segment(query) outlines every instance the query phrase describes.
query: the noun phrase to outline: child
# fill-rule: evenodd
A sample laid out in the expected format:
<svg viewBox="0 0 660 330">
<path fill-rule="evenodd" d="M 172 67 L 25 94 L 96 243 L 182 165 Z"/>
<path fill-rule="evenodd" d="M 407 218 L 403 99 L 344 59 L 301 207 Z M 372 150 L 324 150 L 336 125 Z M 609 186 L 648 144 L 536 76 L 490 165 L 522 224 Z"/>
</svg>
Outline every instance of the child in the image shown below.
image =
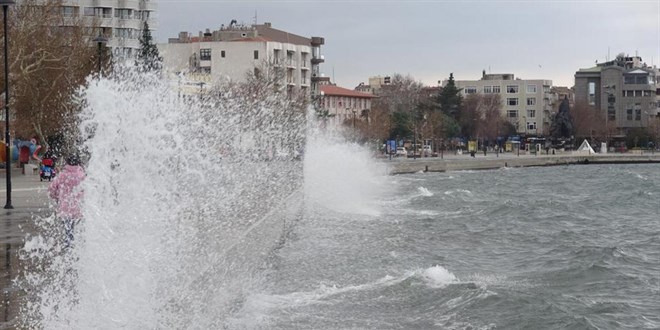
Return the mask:
<svg viewBox="0 0 660 330">
<path fill-rule="evenodd" d="M 75 155 L 71 155 L 65 159 L 66 164 L 59 174 L 51 183 L 48 189 L 50 198 L 55 202 L 57 215 L 59 219 L 63 221 L 65 229 L 65 244 L 68 247 L 73 239 L 73 232 L 75 224 L 82 218 L 80 207 L 83 195 L 81 184 L 85 177 L 84 171 L 80 164 L 80 159 Z"/>
</svg>

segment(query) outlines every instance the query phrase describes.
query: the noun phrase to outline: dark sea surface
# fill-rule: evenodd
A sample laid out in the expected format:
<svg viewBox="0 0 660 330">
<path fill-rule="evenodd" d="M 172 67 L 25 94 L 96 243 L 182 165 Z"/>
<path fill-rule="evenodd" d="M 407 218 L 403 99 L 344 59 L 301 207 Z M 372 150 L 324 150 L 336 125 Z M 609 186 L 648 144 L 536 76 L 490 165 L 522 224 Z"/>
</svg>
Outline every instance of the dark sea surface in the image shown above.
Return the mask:
<svg viewBox="0 0 660 330">
<path fill-rule="evenodd" d="M 388 177 L 379 187 L 380 196 L 348 210 L 307 203 L 305 214 L 293 227 L 286 242 L 276 253 L 264 289 L 249 296 L 233 322 L 236 327 L 290 329 L 660 329 L 660 164 L 643 165 L 602 165 L 504 169 L 488 171 L 413 174 Z"/>
</svg>

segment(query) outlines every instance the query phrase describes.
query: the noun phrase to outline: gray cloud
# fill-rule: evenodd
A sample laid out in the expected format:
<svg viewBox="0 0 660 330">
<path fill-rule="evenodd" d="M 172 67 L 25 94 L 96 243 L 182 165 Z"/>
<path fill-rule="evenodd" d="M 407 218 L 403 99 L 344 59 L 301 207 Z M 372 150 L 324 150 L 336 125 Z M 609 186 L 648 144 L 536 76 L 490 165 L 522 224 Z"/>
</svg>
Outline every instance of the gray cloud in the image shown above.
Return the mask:
<svg viewBox="0 0 660 330">
<path fill-rule="evenodd" d="M 159 26 L 155 36 L 161 43 L 181 31 L 196 32 L 208 28 L 215 29 L 235 18 L 248 24 L 252 23 L 256 10 L 258 23 L 271 22 L 273 27 L 304 36 L 324 36 L 327 44 L 322 48 L 327 61 L 321 68 L 330 77 L 334 69 L 336 83 L 350 89 L 370 76 L 396 73 L 409 74 L 427 84 L 435 84 L 453 72 L 457 79 L 478 79 L 483 69 L 493 72 L 510 72 L 521 78 L 550 79 L 557 85 L 572 86 L 575 70 L 594 65 L 594 61 L 605 62 L 609 46 L 611 58 L 620 52 L 634 54 L 636 50 L 648 64 L 660 62 L 660 3 L 655 1 L 383 1 L 170 1 L 160 0 L 159 5 Z"/>
</svg>

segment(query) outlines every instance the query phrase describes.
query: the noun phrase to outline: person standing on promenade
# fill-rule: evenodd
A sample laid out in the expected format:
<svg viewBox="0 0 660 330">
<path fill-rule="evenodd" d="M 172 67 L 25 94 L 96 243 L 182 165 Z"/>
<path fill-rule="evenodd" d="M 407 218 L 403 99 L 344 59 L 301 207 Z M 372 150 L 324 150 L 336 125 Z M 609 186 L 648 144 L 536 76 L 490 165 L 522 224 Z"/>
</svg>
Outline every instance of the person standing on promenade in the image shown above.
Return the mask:
<svg viewBox="0 0 660 330">
<path fill-rule="evenodd" d="M 76 155 L 70 155 L 65 160 L 66 164 L 59 174 L 51 183 L 48 189 L 50 198 L 55 202 L 57 217 L 63 222 L 65 230 L 65 243 L 67 247 L 70 246 L 73 236 L 74 226 L 79 222 L 82 217 L 81 208 L 80 210 L 83 194 L 81 184 L 85 177 L 85 173 L 80 164 L 80 158 Z"/>
</svg>

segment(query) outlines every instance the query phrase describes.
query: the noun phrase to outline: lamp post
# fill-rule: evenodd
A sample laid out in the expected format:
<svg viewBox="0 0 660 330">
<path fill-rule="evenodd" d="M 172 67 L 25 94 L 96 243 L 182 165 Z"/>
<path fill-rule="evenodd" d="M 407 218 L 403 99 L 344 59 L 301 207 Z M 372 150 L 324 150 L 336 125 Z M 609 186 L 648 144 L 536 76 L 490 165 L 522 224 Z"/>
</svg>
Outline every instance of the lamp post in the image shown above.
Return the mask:
<svg viewBox="0 0 660 330">
<path fill-rule="evenodd" d="M 108 40 L 107 38 L 103 36 L 101 32 L 99 32 L 99 36 L 93 39 L 93 41 L 97 43 L 98 47 L 98 67 L 99 79 L 102 75 L 102 61 L 103 49 L 103 45 L 107 44 Z"/>
<path fill-rule="evenodd" d="M 352 110 L 353 116 L 353 136 L 354 140 L 357 140 L 356 127 L 356 112 L 358 112 L 354 109 Z"/>
<path fill-rule="evenodd" d="M 13 209 L 11 198 L 11 182 L 10 139 L 10 135 L 9 131 L 10 127 L 9 120 L 10 120 L 9 111 L 9 76 L 8 53 L 8 31 L 7 16 L 8 6 L 14 4 L 15 0 L 0 0 L 0 4 L 3 8 L 4 36 L 4 75 L 5 91 L 4 90 L 5 97 L 5 131 L 6 173 L 6 204 L 3 209 Z"/>
</svg>

